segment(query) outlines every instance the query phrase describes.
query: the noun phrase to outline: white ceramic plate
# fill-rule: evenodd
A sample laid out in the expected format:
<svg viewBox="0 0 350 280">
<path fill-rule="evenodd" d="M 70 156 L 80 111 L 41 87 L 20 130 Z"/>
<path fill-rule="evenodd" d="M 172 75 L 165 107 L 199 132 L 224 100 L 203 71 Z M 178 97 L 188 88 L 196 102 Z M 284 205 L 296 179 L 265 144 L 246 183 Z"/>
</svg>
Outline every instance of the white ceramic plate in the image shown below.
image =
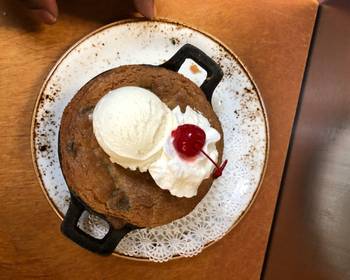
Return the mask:
<svg viewBox="0 0 350 280">
<path fill-rule="evenodd" d="M 168 22 L 160 20 L 155 21 L 131 20 L 110 24 L 90 34 L 77 43 L 62 56 L 48 76 L 39 95 L 34 112 L 32 131 L 32 150 L 34 163 L 40 183 L 50 203 L 61 218 L 65 215 L 69 204 L 70 195 L 61 171 L 58 156 L 58 135 L 61 117 L 65 106 L 82 86 L 98 74 L 115 67 L 128 64 L 147 64 L 158 65 L 168 60 L 182 45 L 189 43 L 202 50 L 222 67 L 224 77 L 213 94 L 212 105 L 222 124 L 224 132 L 224 156 L 229 162 L 223 176 L 216 180 L 207 195 L 189 215 L 166 225 L 151 229 L 143 229 L 132 231 L 120 242 L 115 251 L 116 255 L 155 261 L 164 261 L 181 256 L 192 256 L 199 253 L 205 247 L 221 238 L 236 224 L 252 203 L 262 180 L 266 164 L 268 151 L 268 127 L 266 115 L 262 100 L 254 83 L 244 66 L 230 50 L 211 36 L 182 24 Z M 109 226 L 99 218 L 85 213 L 80 220 L 79 227 L 96 237 L 102 237 Z M 205 79 L 206 73 L 201 67 L 199 73 L 190 70 L 194 62 L 187 59 L 179 71 L 198 85 Z"/>
</svg>

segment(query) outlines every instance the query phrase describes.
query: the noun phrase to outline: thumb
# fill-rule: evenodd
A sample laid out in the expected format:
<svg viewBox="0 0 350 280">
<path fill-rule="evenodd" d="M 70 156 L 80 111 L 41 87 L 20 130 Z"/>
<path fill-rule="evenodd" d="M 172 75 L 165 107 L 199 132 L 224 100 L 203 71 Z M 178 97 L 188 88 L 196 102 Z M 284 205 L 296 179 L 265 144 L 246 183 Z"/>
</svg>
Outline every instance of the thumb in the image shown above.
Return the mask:
<svg viewBox="0 0 350 280">
<path fill-rule="evenodd" d="M 155 9 L 154 0 L 134 0 L 134 5 L 135 3 L 136 10 L 146 17 L 149 18 L 153 18 L 155 15 Z"/>
</svg>

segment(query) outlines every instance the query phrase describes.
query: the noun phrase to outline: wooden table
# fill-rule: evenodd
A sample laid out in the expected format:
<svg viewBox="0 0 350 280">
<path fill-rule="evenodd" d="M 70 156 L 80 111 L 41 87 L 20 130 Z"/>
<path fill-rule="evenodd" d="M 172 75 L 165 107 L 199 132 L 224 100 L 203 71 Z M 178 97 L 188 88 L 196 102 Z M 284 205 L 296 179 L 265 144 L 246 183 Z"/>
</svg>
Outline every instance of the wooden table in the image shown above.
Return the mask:
<svg viewBox="0 0 350 280">
<path fill-rule="evenodd" d="M 161 264 L 131 261 L 114 257 L 101 257 L 83 250 L 61 235 L 59 229 L 60 221 L 46 200 L 40 188 L 33 169 L 30 148 L 30 128 L 32 112 L 37 94 L 46 75 L 55 62 L 68 47 L 84 35 L 102 25 L 117 19 L 130 17 L 130 5 L 124 1 L 111 0 L 101 1 L 84 0 L 60 1 L 61 14 L 58 23 L 53 26 L 36 26 L 25 17 L 13 1 L 0 0 L 0 93 L 1 97 L 0 112 L 0 222 L 0 278 L 9 279 L 28 277 L 67 279 L 257 279 L 260 275 L 285 159 L 313 27 L 318 4 L 315 0 L 296 0 L 292 1 L 278 0 L 223 0 L 219 1 L 201 0 L 157 1 L 158 15 L 183 22 L 210 33 L 224 42 L 240 57 L 252 74 L 263 95 L 270 121 L 271 139 L 271 151 L 264 183 L 253 206 L 237 227 L 220 241 L 192 259 L 182 259 Z"/>
</svg>

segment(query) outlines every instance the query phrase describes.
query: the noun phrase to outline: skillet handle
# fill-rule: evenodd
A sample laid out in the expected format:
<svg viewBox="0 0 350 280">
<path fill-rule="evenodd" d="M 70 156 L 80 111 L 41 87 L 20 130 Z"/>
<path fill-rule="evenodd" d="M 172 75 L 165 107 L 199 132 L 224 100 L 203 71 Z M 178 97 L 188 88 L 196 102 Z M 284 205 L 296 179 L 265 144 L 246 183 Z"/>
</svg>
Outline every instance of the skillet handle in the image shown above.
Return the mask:
<svg viewBox="0 0 350 280">
<path fill-rule="evenodd" d="M 205 94 L 210 103 L 214 90 L 221 80 L 223 76 L 223 72 L 218 64 L 208 56 L 202 51 L 196 47 L 190 44 L 185 44 L 166 62 L 158 66 L 177 72 L 186 59 L 189 58 L 193 60 L 201 66 L 207 73 L 207 77 L 203 83 L 200 87 Z"/>
<path fill-rule="evenodd" d="M 67 212 L 61 225 L 61 230 L 63 234 L 76 243 L 82 247 L 90 251 L 103 255 L 108 255 L 112 253 L 116 247 L 123 237 L 133 229 L 132 227 L 127 225 L 120 229 L 116 230 L 110 225 L 109 231 L 102 239 L 98 239 L 91 236 L 86 233 L 79 228 L 77 224 L 82 213 L 84 212 L 85 208 L 81 202 L 71 194 L 71 201 Z"/>
</svg>

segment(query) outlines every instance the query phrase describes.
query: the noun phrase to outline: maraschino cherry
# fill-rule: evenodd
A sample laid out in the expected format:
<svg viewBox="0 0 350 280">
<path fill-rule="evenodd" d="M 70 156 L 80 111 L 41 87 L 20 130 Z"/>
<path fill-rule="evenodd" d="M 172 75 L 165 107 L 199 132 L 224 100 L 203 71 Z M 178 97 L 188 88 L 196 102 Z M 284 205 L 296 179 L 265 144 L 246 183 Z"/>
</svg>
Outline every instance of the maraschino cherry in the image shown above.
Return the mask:
<svg viewBox="0 0 350 280">
<path fill-rule="evenodd" d="M 214 164 L 216 168 L 213 174 L 213 177 L 216 178 L 220 177 L 227 163 L 226 159 L 220 167 L 206 152 L 203 151 L 204 144 L 205 146 L 206 136 L 204 130 L 197 126 L 192 124 L 185 124 L 177 127 L 176 130 L 172 131 L 172 135 L 174 139 L 173 143 L 176 150 L 182 158 L 186 159 L 190 159 L 196 156 L 201 153 L 205 156 Z"/>
</svg>

